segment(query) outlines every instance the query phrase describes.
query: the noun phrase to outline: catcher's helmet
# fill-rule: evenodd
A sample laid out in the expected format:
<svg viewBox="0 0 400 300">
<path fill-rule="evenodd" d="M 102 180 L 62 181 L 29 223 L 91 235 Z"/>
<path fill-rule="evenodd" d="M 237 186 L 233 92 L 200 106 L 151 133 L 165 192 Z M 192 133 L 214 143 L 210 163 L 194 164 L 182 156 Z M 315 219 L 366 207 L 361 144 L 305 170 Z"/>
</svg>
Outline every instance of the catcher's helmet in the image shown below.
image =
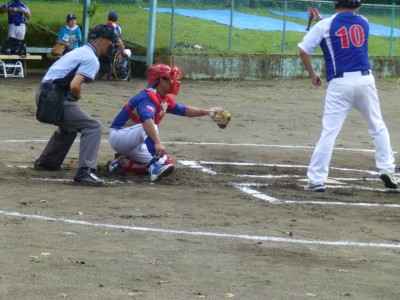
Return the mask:
<svg viewBox="0 0 400 300">
<path fill-rule="evenodd" d="M 339 7 L 346 8 L 357 8 L 361 6 L 361 0 L 334 0 L 335 4 L 335 8 L 341 8 Z"/>
<path fill-rule="evenodd" d="M 94 27 L 90 33 L 89 38 L 91 40 L 93 40 L 99 38 L 104 38 L 110 40 L 114 42 L 117 40 L 117 33 L 112 25 L 111 26 L 105 25 L 98 25 Z"/>
<path fill-rule="evenodd" d="M 153 85 L 153 84 L 157 83 L 160 78 L 168 79 L 172 79 L 173 81 L 171 85 L 170 92 L 176 95 L 179 93 L 179 89 L 181 84 L 181 82 L 177 80 L 181 77 L 181 72 L 178 67 L 174 65 L 171 67 L 168 65 L 160 63 L 157 63 L 152 65 L 147 68 L 148 78 L 148 82 Z"/>
</svg>

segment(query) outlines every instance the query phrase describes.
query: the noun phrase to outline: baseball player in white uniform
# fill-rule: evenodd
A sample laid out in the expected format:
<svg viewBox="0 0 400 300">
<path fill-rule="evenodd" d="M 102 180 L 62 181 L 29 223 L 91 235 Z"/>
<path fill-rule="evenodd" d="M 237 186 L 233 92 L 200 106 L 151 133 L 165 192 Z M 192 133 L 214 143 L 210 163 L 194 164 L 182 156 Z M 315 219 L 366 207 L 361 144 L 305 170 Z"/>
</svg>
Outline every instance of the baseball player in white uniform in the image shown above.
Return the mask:
<svg viewBox="0 0 400 300">
<path fill-rule="evenodd" d="M 8 14 L 8 38 L 14 38 L 20 40 L 24 40 L 26 32 L 26 19 L 30 19 L 31 15 L 29 7 L 24 3 L 19 0 L 13 0 L 3 5 L 0 9 L 0 14 L 7 12 Z"/>
<path fill-rule="evenodd" d="M 322 121 L 322 130 L 320 138 L 314 150 L 307 173 L 308 179 L 306 190 L 321 192 L 325 191 L 325 182 L 328 176 L 330 162 L 335 141 L 351 109 L 356 108 L 367 121 L 369 134 L 374 142 L 376 166 L 379 170 L 381 179 L 387 188 L 397 189 L 397 182 L 394 176 L 395 166 L 395 160 L 392 150 L 388 131 L 382 117 L 374 77 L 371 72 L 368 54 L 369 23 L 366 18 L 357 14 L 362 0 L 335 0 L 336 14 L 324 20 L 315 8 L 309 8 L 309 16 L 318 21 L 305 36 L 302 42 L 298 43 L 300 56 L 304 66 L 311 78 L 313 85 L 318 86 L 322 84 L 321 78 L 313 69 L 310 56 L 319 45 L 322 49 L 326 67 L 326 78 L 328 84 Z"/>
</svg>

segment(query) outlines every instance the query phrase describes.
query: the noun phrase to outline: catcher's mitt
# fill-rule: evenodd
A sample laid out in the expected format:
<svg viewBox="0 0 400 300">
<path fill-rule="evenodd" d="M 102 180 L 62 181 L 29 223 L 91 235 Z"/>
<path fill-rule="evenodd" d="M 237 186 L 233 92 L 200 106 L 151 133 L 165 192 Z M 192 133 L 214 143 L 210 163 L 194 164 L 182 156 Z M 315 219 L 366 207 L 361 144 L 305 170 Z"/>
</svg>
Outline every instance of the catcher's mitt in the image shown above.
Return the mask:
<svg viewBox="0 0 400 300">
<path fill-rule="evenodd" d="M 225 129 L 228 124 L 231 118 L 231 115 L 229 111 L 221 107 L 214 107 L 209 109 L 209 114 L 213 122 L 214 121 L 220 128 Z"/>
</svg>

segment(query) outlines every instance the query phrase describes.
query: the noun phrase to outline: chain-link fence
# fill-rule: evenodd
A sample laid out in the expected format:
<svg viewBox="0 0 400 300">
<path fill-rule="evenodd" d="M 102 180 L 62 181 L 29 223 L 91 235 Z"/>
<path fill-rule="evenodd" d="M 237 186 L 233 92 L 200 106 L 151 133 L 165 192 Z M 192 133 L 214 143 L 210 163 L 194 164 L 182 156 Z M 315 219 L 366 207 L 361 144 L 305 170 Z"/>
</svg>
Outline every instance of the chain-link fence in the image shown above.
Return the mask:
<svg viewBox="0 0 400 300">
<path fill-rule="evenodd" d="M 307 9 L 312 1 L 290 0 L 267 1 L 262 0 L 170 0 L 159 2 L 157 20 L 156 45 L 167 48 L 174 52 L 224 52 L 288 54 L 297 53 L 298 49 L 297 45 L 304 35 L 308 20 Z M 371 55 L 400 55 L 400 47 L 399 43 L 400 31 L 400 21 L 397 17 L 400 7 L 396 6 L 372 5 L 363 5 L 360 13 L 370 20 L 370 39 L 369 46 Z M 334 1 L 317 1 L 317 8 L 324 17 L 328 17 L 335 13 Z M 170 33 L 165 32 L 166 27 L 170 29 Z"/>
<path fill-rule="evenodd" d="M 158 0 L 155 39 L 155 47 L 157 52 L 180 53 L 240 53 L 253 54 L 257 53 L 272 54 L 298 54 L 297 44 L 306 33 L 307 19 L 307 9 L 312 1 L 297 0 Z M 109 11 L 117 11 L 120 15 L 118 23 L 122 28 L 122 38 L 127 44 L 139 45 L 146 49 L 148 40 L 149 8 L 151 0 L 97 0 L 91 2 L 89 9 L 90 20 L 89 27 L 106 22 Z M 61 25 L 65 24 L 67 14 L 74 13 L 78 16 L 78 24 L 82 25 L 84 0 L 25 0 L 32 12 L 32 18 L 29 22 L 27 38 L 29 45 L 36 46 L 53 45 L 55 34 Z M 400 21 L 398 17 L 400 6 L 392 5 L 372 5 L 362 4 L 361 13 L 370 20 L 370 32 L 369 49 L 370 55 L 386 56 L 400 54 L 399 38 L 400 34 Z M 332 0 L 328 1 L 317 1 L 317 8 L 324 17 L 328 17 L 335 12 Z M 30 33 L 36 35 L 42 29 L 42 36 L 29 37 Z M 7 27 L 5 18 L 0 16 L 0 22 Z M 49 35 L 54 37 L 49 42 Z"/>
</svg>

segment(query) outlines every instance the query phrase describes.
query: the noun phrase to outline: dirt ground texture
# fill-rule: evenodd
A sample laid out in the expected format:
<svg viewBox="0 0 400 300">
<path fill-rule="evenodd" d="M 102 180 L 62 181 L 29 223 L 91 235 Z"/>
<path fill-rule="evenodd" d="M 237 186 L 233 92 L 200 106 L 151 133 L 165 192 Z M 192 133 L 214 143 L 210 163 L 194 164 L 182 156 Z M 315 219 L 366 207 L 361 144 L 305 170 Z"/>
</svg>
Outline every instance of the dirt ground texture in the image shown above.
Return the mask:
<svg viewBox="0 0 400 300">
<path fill-rule="evenodd" d="M 313 88 L 309 79 L 217 82 L 183 80 L 180 94 L 175 98 L 181 103 L 201 107 L 224 106 L 234 115 L 227 129 L 221 130 L 206 117 L 191 119 L 167 115 L 160 128 L 160 134 L 177 167 L 172 175 L 152 184 L 148 177 L 135 175 L 116 176 L 107 173 L 106 164 L 115 155 L 107 141 L 109 125 L 126 101 L 145 86 L 145 80 L 136 78 L 132 82 L 97 81 L 85 87 L 80 105 L 104 123 L 105 129 L 98 160 L 99 176 L 110 183 L 104 188 L 77 186 L 72 180 L 77 164 L 79 139 L 73 146 L 60 172 L 35 172 L 32 167 L 55 128 L 35 120 L 34 96 L 42 74 L 31 74 L 26 78 L 0 78 L 0 299 L 283 299 L 400 299 L 400 193 L 385 189 L 376 172 L 373 147 L 365 122 L 357 111 L 351 113 L 336 143 L 329 176 L 342 184 L 329 183 L 325 193 L 304 192 L 307 165 L 321 129 L 321 116 L 326 86 Z M 399 101 L 400 87 L 399 80 L 377 80 L 383 113 L 395 153 L 400 149 Z"/>
</svg>

